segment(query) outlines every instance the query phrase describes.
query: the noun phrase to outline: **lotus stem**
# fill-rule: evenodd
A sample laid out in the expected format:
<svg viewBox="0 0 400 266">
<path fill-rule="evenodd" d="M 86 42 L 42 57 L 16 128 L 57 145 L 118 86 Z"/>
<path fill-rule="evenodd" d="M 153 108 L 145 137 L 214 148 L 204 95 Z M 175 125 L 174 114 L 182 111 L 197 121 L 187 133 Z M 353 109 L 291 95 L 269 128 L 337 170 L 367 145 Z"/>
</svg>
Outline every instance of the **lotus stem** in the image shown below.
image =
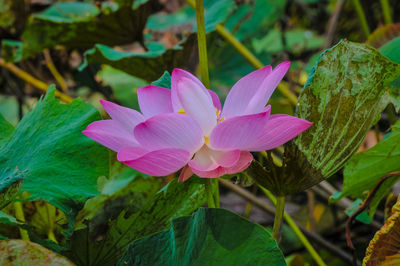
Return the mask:
<svg viewBox="0 0 400 266">
<path fill-rule="evenodd" d="M 218 179 L 213 179 L 213 182 L 215 186 L 214 201 L 214 202 L 216 206 L 216 208 L 220 208 L 219 190 L 219 184 Z"/>
<path fill-rule="evenodd" d="M 214 200 L 213 189 L 213 185 L 212 187 L 213 182 L 211 178 L 210 180 L 206 180 L 205 184 L 205 188 L 207 195 L 207 200 L 209 209 L 210 208 L 216 208 L 215 202 Z"/>
<path fill-rule="evenodd" d="M 67 84 L 65 80 L 62 76 L 58 71 L 54 64 L 49 51 L 50 50 L 46 49 L 43 51 L 46 65 L 53 76 L 56 80 L 60 86 L 63 92 L 68 92 L 68 88 Z"/>
<path fill-rule="evenodd" d="M 293 231 L 310 254 L 316 263 L 320 266 L 326 266 L 325 262 L 322 259 L 303 233 L 290 216 L 284 210 L 283 215 L 283 216 L 286 222 Z M 276 207 L 278 210 L 278 199 L 269 191 L 263 187 L 259 186 L 260 188 Z"/>
<path fill-rule="evenodd" d="M 24 215 L 22 203 L 20 201 L 16 201 L 13 203 L 15 212 L 15 216 L 20 222 L 25 223 L 25 217 Z M 25 229 L 19 228 L 21 239 L 24 240 L 29 241 L 30 239 L 28 233 Z"/>
<path fill-rule="evenodd" d="M 276 197 L 276 208 L 274 221 L 272 235 L 275 240 L 278 241 L 279 237 L 280 230 L 282 223 L 283 218 L 285 201 L 285 197 L 283 196 L 280 196 Z"/>
<path fill-rule="evenodd" d="M 196 13 L 197 25 L 197 35 L 198 43 L 200 70 L 201 79 L 206 88 L 210 87 L 208 67 L 207 51 L 206 42 L 205 26 L 204 19 L 204 13 L 203 0 L 196 0 L 195 9 Z"/>
<path fill-rule="evenodd" d="M 392 19 L 390 9 L 390 7 L 388 1 L 389 0 L 380 0 L 381 5 L 385 22 L 386 25 L 394 23 L 392 21 Z"/>
<path fill-rule="evenodd" d="M 368 38 L 370 34 L 370 32 L 365 15 L 365 14 L 359 0 L 353 0 L 353 4 L 360 22 L 362 29 L 366 38 Z"/>
<path fill-rule="evenodd" d="M 207 51 L 206 38 L 204 18 L 204 11 L 203 0 L 196 0 L 194 8 L 196 12 L 197 26 L 197 33 L 199 56 L 199 64 L 201 80 L 206 88 L 210 88 L 208 65 Z M 210 179 L 210 182 L 206 182 L 206 191 L 208 199 L 208 204 L 209 208 L 214 208 L 219 207 L 219 196 L 218 179 L 214 180 Z M 212 192 L 215 191 L 215 194 Z"/>
</svg>

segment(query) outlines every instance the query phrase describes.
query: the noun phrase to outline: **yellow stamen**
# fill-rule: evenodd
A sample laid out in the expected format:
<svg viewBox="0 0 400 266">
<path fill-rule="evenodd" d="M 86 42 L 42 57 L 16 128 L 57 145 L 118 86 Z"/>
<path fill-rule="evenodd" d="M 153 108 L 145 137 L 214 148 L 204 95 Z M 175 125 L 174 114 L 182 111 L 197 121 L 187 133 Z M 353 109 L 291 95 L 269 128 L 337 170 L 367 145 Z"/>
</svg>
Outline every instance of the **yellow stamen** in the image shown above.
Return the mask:
<svg viewBox="0 0 400 266">
<path fill-rule="evenodd" d="M 210 143 L 209 137 L 205 136 L 204 137 L 205 142 L 208 146 Z"/>
<path fill-rule="evenodd" d="M 185 114 L 186 114 L 185 110 L 182 108 L 178 110 L 178 113 Z"/>
</svg>

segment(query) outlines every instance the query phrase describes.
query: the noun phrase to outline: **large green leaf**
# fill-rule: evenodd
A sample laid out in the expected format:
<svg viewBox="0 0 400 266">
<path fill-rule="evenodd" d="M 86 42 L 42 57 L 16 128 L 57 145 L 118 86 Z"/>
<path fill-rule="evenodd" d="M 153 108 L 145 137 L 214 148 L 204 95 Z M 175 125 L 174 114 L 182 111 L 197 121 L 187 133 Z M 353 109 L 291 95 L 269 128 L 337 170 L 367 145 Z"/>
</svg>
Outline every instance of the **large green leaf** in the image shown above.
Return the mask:
<svg viewBox="0 0 400 266">
<path fill-rule="evenodd" d="M 344 175 L 343 190 L 339 197 L 335 197 L 335 201 L 350 195 L 355 198 L 361 198 L 366 196 L 365 192 L 373 188 L 380 178 L 391 172 L 400 171 L 400 120 L 393 126 L 391 136 L 373 147 L 363 152 L 354 155 L 345 165 L 343 175 Z M 399 178 L 394 177 L 384 182 L 378 190 L 373 201 L 370 205 L 370 214 L 373 214 L 379 202 L 390 190 L 390 189 Z"/>
<path fill-rule="evenodd" d="M 84 68 L 89 64 L 95 63 L 106 64 L 129 74 L 148 81 L 152 81 L 159 78 L 163 74 L 165 70 L 170 71 L 177 67 L 185 68 L 190 62 L 190 57 L 197 48 L 196 45 L 196 37 L 193 33 L 182 43 L 182 47 L 178 45 L 171 49 L 167 49 L 160 43 L 153 42 L 148 44 L 149 51 L 142 53 L 138 53 L 126 52 L 111 48 L 105 45 L 98 44 L 92 49 L 86 51 L 84 63 L 80 66 L 80 70 Z"/>
<path fill-rule="evenodd" d="M 269 172 L 256 164 L 251 165 L 249 172 L 261 184 L 277 194 L 288 194 L 302 191 L 329 177 L 342 167 L 362 143 L 367 132 L 376 122 L 388 101 L 385 93 L 387 85 L 400 73 L 400 66 L 391 62 L 370 46 L 346 41 L 342 41 L 334 47 L 324 52 L 319 59 L 310 75 L 306 84 L 299 97 L 297 108 L 297 116 L 314 123 L 311 127 L 285 146 L 284 166 Z M 272 175 L 275 171 L 278 175 Z"/>
<path fill-rule="evenodd" d="M 213 209 L 200 208 L 193 216 L 183 217 L 173 220 L 169 230 L 135 241 L 129 247 L 126 253 L 118 265 L 163 265 L 167 266 L 178 265 L 273 265 L 286 265 L 282 252 L 279 249 L 276 242 L 268 231 L 259 225 L 252 223 L 245 219 L 225 209 Z"/>
<path fill-rule="evenodd" d="M 74 264 L 64 257 L 45 248 L 38 244 L 32 242 L 21 240 L 0 240 L 0 254 L 3 254 L 0 257 L 0 265 L 50 265 L 59 266 L 57 265 L 73 266 Z"/>
<path fill-rule="evenodd" d="M 75 231 L 73 236 L 71 245 L 73 250 L 69 255 L 73 261 L 79 265 L 111 265 L 115 264 L 126 250 L 129 243 L 144 236 L 164 230 L 168 226 L 170 219 L 190 214 L 205 202 L 205 197 L 204 186 L 194 178 L 182 183 L 179 183 L 175 180 L 171 182 L 145 203 L 143 208 L 137 211 L 132 213 L 132 209 L 125 209 L 116 219 L 111 221 L 103 234 L 95 236 L 91 236 L 89 232 L 90 228 Z"/>
<path fill-rule="evenodd" d="M 108 152 L 105 148 L 86 137 L 81 132 L 88 124 L 101 118 L 95 108 L 88 104 L 84 103 L 79 99 L 75 100 L 70 104 L 61 104 L 54 98 L 55 87 L 51 86 L 44 99 L 38 102 L 34 110 L 23 118 L 14 131 L 12 137 L 0 149 L 0 192 L 11 184 L 3 180 L 17 180 L 23 178 L 22 190 L 30 192 L 31 197 L 27 200 L 43 200 L 47 201 L 61 210 L 66 214 L 70 222 L 70 230 L 77 211 L 82 207 L 85 200 L 97 194 L 97 180 L 99 176 L 107 176 L 109 161 Z"/>
<path fill-rule="evenodd" d="M 42 12 L 33 14 L 29 20 L 21 37 L 22 43 L 8 42 L 3 42 L 4 51 L 6 52 L 3 56 L 8 60 L 19 61 L 40 52 L 45 48 L 55 47 L 57 45 L 63 45 L 69 48 L 89 48 L 98 43 L 109 45 L 116 45 L 128 43 L 138 40 L 142 40 L 142 32 L 148 17 L 152 11 L 151 8 L 151 3 L 146 3 L 134 8 L 133 9 L 131 1 L 120 2 L 120 6 L 116 3 L 103 3 L 100 9 L 94 3 L 82 2 L 57 2 Z"/>
</svg>

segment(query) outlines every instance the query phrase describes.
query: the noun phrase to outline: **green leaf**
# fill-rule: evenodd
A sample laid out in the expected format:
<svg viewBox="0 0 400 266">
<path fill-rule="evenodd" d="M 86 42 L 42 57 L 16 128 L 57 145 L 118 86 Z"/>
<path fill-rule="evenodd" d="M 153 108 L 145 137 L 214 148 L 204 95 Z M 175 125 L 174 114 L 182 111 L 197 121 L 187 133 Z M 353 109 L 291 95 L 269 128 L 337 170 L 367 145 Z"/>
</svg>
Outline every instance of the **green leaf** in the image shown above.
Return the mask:
<svg viewBox="0 0 400 266">
<path fill-rule="evenodd" d="M 145 27 L 152 30 L 162 31 L 174 26 L 189 24 L 191 27 L 192 32 L 196 32 L 197 27 L 196 24 L 196 15 L 194 9 L 187 5 L 172 14 L 164 14 L 162 13 L 150 16 L 148 21 Z M 231 11 L 235 8 L 235 4 L 233 0 L 221 0 L 217 1 L 211 0 L 204 0 L 204 9 L 205 29 L 207 33 L 214 31 L 217 25 L 218 24 L 224 22 Z"/>
<path fill-rule="evenodd" d="M 394 62 L 400 64 L 400 37 L 397 37 L 388 42 L 381 47 L 379 49 L 380 52 Z M 390 84 L 389 94 L 391 102 L 394 106 L 397 112 L 399 112 L 400 110 L 400 77 L 397 78 L 397 79 Z"/>
<path fill-rule="evenodd" d="M 19 240 L 0 240 L 0 254 L 4 255 L 0 257 L 0 265 L 56 265 L 73 266 L 74 264 L 64 257 L 45 248 L 38 244 L 29 241 Z"/>
<path fill-rule="evenodd" d="M 88 48 L 97 43 L 109 45 L 118 45 L 132 42 L 143 38 L 142 34 L 147 18 L 151 12 L 151 3 L 146 3 L 135 9 L 125 4 L 119 6 L 115 3 L 104 3 L 100 9 L 95 4 L 86 2 L 57 2 L 42 12 L 33 14 L 30 18 L 21 37 L 22 44 L 12 43 L 11 44 L 17 45 L 17 49 L 18 57 L 8 52 L 13 50 L 9 46 L 11 42 L 3 42 L 3 48 L 6 53 L 2 56 L 7 60 L 19 61 L 39 53 L 46 48 L 51 48 L 57 45 L 63 45 L 69 48 Z"/>
<path fill-rule="evenodd" d="M 79 265 L 112 265 L 118 262 L 128 246 L 132 241 L 163 230 L 167 227 L 171 219 L 190 214 L 206 201 L 204 187 L 199 181 L 192 177 L 190 180 L 178 184 L 177 180 L 172 181 L 145 203 L 143 208 L 133 213 L 129 213 L 129 210 L 125 210 L 119 215 L 117 219 L 111 221 L 107 227 L 104 233 L 93 239 L 88 232 L 89 228 L 84 229 L 74 232 L 71 245 L 73 249 L 69 256 Z"/>
<path fill-rule="evenodd" d="M 400 44 L 400 37 L 397 37 L 388 42 L 381 47 L 379 48 L 379 52 L 383 54 L 383 55 L 387 57 L 393 62 L 400 64 L 400 48 L 399 50 Z"/>
<path fill-rule="evenodd" d="M 349 216 L 350 216 L 357 211 L 360 207 L 363 201 L 360 199 L 356 199 L 345 211 L 345 213 Z M 366 211 L 364 211 L 357 215 L 356 220 L 368 224 L 372 221 L 371 220 Z"/>
<path fill-rule="evenodd" d="M 366 192 L 373 188 L 380 178 L 391 172 L 400 171 L 400 120 L 392 128 L 392 132 L 389 138 L 386 139 L 369 149 L 355 155 L 346 163 L 343 174 L 344 176 L 343 187 L 343 191 L 338 199 L 349 196 L 361 198 L 366 196 Z M 384 182 L 380 187 L 374 197 L 373 202 L 370 203 L 370 216 L 372 216 L 381 199 L 390 192 L 391 187 L 396 183 L 399 178 L 393 177 Z"/>
<path fill-rule="evenodd" d="M 70 104 L 61 104 L 54 98 L 55 87 L 51 86 L 43 100 L 38 102 L 34 110 L 23 118 L 14 131 L 11 139 L 0 148 L 0 191 L 10 186 L 12 182 L 3 180 L 18 180 L 23 178 L 22 190 L 29 192 L 31 196 L 26 200 L 45 200 L 63 211 L 67 216 L 70 223 L 70 230 L 72 230 L 73 221 L 77 212 L 83 205 L 87 198 L 97 195 L 96 183 L 99 176 L 107 176 L 109 161 L 108 150 L 88 138 L 81 133 L 89 123 L 102 119 L 95 108 L 88 104 L 83 103 L 80 99 L 75 100 Z"/>
<path fill-rule="evenodd" d="M 0 113 L 0 146 L 8 140 L 11 136 L 13 131 L 14 131 L 14 127 L 9 123 L 5 119 Z"/>
<path fill-rule="evenodd" d="M 166 70 L 171 72 L 175 67 L 183 67 L 188 64 L 190 55 L 197 49 L 196 45 L 196 36 L 192 33 L 182 44 L 182 46 L 177 46 L 171 49 L 166 49 L 162 44 L 155 42 L 149 43 L 148 46 L 149 51 L 142 53 L 138 53 L 126 52 L 114 49 L 105 45 L 98 44 L 92 49 L 85 52 L 85 62 L 80 66 L 80 70 L 84 68 L 89 64 L 96 63 L 111 65 L 114 68 L 125 72 L 136 77 L 149 81 L 157 80 L 164 72 Z"/>
<path fill-rule="evenodd" d="M 10 225 L 19 225 L 19 224 L 16 218 L 1 211 L 0 212 L 0 223 Z"/>
<path fill-rule="evenodd" d="M 157 80 L 153 82 L 152 81 L 152 86 L 153 85 L 157 86 L 171 89 L 171 76 L 169 72 L 167 71 L 165 71 L 163 75 Z"/>
<path fill-rule="evenodd" d="M 4 208 L 7 205 L 15 198 L 19 191 L 21 187 L 22 183 L 22 175 L 18 175 L 14 176 L 8 176 L 0 177 L 0 209 Z M 8 141 L 11 137 L 14 130 L 14 127 L 4 119 L 4 118 L 0 113 L 0 147 Z"/>
<path fill-rule="evenodd" d="M 255 164 L 249 170 L 250 175 L 262 185 L 279 195 L 295 193 L 306 189 L 329 177 L 342 167 L 347 160 L 357 151 L 369 129 L 376 123 L 387 103 L 387 98 L 384 94 L 387 86 L 400 72 L 400 66 L 391 62 L 370 46 L 346 41 L 342 41 L 334 47 L 324 52 L 317 62 L 306 84 L 299 97 L 297 108 L 297 116 L 314 123 L 311 127 L 285 146 L 284 167 L 275 169 L 277 173 L 276 177 Z"/>
<path fill-rule="evenodd" d="M 191 216 L 178 218 L 172 221 L 169 230 L 135 241 L 129 247 L 126 253 L 120 261 L 119 265 L 221 265 L 286 265 L 282 253 L 279 249 L 276 242 L 268 231 L 259 225 L 253 223 L 225 209 L 213 209 L 200 208 L 196 213 Z"/>
</svg>

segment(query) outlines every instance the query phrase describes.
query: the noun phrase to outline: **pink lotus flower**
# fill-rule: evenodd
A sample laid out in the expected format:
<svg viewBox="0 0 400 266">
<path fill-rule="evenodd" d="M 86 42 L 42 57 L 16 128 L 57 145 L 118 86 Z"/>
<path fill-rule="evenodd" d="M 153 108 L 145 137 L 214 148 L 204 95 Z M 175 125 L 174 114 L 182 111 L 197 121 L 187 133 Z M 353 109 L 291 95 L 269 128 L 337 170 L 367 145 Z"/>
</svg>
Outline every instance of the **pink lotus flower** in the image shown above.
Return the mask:
<svg viewBox="0 0 400 266">
<path fill-rule="evenodd" d="M 312 123 L 289 115 L 270 115 L 271 106 L 265 106 L 274 90 L 289 68 L 290 62 L 284 62 L 273 69 L 270 65 L 255 71 L 240 79 L 233 87 L 227 97 L 223 109 L 217 95 L 212 90 L 207 90 L 195 76 L 181 69 L 176 69 L 172 72 L 171 89 L 149 85 L 138 90 L 138 101 L 142 113 L 104 100 L 100 102 L 112 119 L 93 122 L 82 133 L 114 151 L 118 152 L 118 160 L 139 171 L 154 176 L 164 176 L 175 172 L 184 167 L 178 181 L 184 181 L 194 174 L 206 178 L 213 178 L 228 174 L 238 173 L 246 169 L 253 159 L 250 151 L 270 150 L 285 143 L 310 127 Z"/>
</svg>

